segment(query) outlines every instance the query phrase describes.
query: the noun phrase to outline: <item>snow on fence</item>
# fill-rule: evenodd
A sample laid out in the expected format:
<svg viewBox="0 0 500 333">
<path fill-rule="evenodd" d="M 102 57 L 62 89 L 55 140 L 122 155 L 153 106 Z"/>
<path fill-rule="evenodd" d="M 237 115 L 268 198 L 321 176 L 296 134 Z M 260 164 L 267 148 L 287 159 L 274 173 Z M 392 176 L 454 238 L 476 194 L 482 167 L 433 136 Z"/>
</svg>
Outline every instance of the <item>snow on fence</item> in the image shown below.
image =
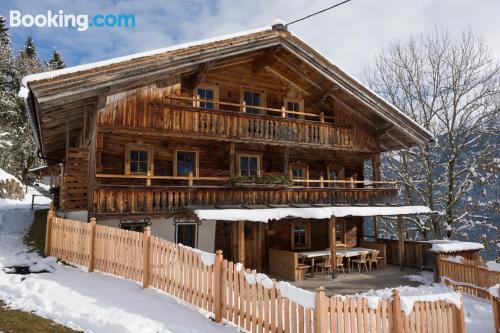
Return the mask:
<svg viewBox="0 0 500 333">
<path fill-rule="evenodd" d="M 149 227 L 142 233 L 97 225 L 94 218 L 88 223 L 57 218 L 51 209 L 47 221 L 46 255 L 53 255 L 65 261 L 88 267 L 90 272 L 94 269 L 141 282 L 144 288 L 152 286 L 213 314 L 216 322 L 228 321 L 250 332 L 277 332 L 304 333 L 343 332 L 347 333 L 362 332 L 370 333 L 387 332 L 465 332 L 463 307 L 438 297 L 430 299 L 413 299 L 409 308 L 407 300 L 399 295 L 399 291 L 395 291 L 390 297 L 375 300 L 358 296 L 339 296 L 327 297 L 322 287 L 313 293 L 293 286 L 286 282 L 277 282 L 263 274 L 246 269 L 240 264 L 223 259 L 222 252 L 211 254 L 187 247 L 150 235 Z"/>
<path fill-rule="evenodd" d="M 491 298 L 488 288 L 500 283 L 500 272 L 492 270 L 487 267 L 483 266 L 473 265 L 469 263 L 462 263 L 450 258 L 437 256 L 437 263 L 438 279 L 443 280 L 448 284 L 462 288 L 462 290 L 472 295 L 490 300 Z"/>
</svg>

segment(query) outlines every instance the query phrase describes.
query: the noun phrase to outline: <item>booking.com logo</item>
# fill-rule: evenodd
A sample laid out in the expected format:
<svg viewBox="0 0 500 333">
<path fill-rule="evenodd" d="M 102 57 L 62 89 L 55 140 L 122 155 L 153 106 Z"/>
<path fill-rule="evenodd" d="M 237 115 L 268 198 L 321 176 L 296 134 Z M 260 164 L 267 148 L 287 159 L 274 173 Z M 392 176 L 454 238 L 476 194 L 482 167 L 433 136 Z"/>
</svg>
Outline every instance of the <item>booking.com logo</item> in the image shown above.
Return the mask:
<svg viewBox="0 0 500 333">
<path fill-rule="evenodd" d="M 75 28 L 79 31 L 86 31 L 90 27 L 135 27 L 135 15 L 129 14 L 97 14 L 91 17 L 85 14 L 73 15 L 75 14 L 64 14 L 64 10 L 60 10 L 56 13 L 54 13 L 49 9 L 46 14 L 40 14 L 36 15 L 24 14 L 17 10 L 10 10 L 9 25 L 11 27 L 30 27 L 34 26 L 38 27 L 71 28 Z"/>
</svg>

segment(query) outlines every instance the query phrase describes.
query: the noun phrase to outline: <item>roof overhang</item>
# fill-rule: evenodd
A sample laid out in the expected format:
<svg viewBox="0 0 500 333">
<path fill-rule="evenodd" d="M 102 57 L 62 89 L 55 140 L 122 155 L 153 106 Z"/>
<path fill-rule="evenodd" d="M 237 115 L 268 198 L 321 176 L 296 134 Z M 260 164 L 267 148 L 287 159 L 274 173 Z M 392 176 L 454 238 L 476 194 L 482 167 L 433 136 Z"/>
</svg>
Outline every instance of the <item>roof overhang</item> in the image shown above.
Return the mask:
<svg viewBox="0 0 500 333">
<path fill-rule="evenodd" d="M 41 119 L 45 117 L 44 112 L 56 108 L 59 115 L 63 114 L 66 108 L 75 112 L 87 112 L 79 109 L 99 106 L 99 98 L 112 94 L 151 84 L 161 79 L 195 70 L 200 64 L 232 57 L 280 45 L 285 49 L 306 63 L 337 87 L 390 125 L 381 135 L 391 137 L 394 142 L 383 151 L 425 144 L 432 140 L 432 134 L 415 122 L 394 106 L 387 102 L 365 86 L 347 74 L 301 40 L 286 30 L 269 28 L 265 28 L 252 31 L 146 52 L 95 63 L 27 76 L 23 80 L 23 88 L 20 96 L 25 97 L 27 107 L 39 148 L 45 153 L 51 150 L 45 145 L 44 138 L 48 136 L 40 125 Z M 69 126 L 77 126 L 81 119 L 75 114 L 75 120 Z M 403 138 L 399 143 L 395 137 Z M 55 122 L 51 128 L 58 128 Z"/>
<path fill-rule="evenodd" d="M 332 217 L 342 217 L 355 216 L 360 217 L 383 216 L 392 216 L 422 214 L 431 214 L 436 213 L 426 206 L 332 206 L 314 207 L 316 206 L 302 207 L 285 206 L 273 208 L 226 208 L 222 209 L 218 208 L 199 208 L 191 209 L 193 213 L 200 220 L 245 221 L 268 223 L 269 221 L 290 218 L 315 219 L 329 219 Z"/>
</svg>

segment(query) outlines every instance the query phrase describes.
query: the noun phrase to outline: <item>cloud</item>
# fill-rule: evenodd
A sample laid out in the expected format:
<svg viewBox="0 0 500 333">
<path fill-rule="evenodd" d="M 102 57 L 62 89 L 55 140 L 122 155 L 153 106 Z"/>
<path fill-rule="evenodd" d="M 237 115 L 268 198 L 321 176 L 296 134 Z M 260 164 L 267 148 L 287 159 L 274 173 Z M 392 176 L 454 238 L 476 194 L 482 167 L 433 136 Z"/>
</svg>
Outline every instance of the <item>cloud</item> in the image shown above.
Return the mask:
<svg viewBox="0 0 500 333">
<path fill-rule="evenodd" d="M 75 65 L 210 37 L 269 25 L 274 18 L 281 18 L 290 21 L 335 3 L 335 1 L 278 0 L 274 1 L 254 0 L 232 1 L 228 0 L 210 1 L 199 0 L 177 1 L 154 0 L 150 1 L 86 1 L 76 0 L 68 1 L 42 0 L 34 2 L 18 0 L 0 3 L 0 13 L 7 15 L 12 8 L 31 14 L 45 13 L 49 9 L 56 11 L 62 8 L 65 13 L 86 14 L 135 14 L 136 28 L 92 28 L 85 32 L 79 32 L 73 29 L 37 28 L 11 28 L 15 47 L 20 47 L 28 33 L 32 34 L 43 56 L 48 57 L 53 47 L 57 47 L 70 65 Z M 483 0 L 479 3 L 466 0 L 354 0 L 344 5 L 290 26 L 290 30 L 338 65 L 356 76 L 360 75 L 364 66 L 372 61 L 375 54 L 395 40 L 402 39 L 439 27 L 447 28 L 453 33 L 458 33 L 470 27 L 474 33 L 482 35 L 498 57 L 500 53 L 500 28 L 496 17 L 500 11 L 500 0 Z"/>
</svg>

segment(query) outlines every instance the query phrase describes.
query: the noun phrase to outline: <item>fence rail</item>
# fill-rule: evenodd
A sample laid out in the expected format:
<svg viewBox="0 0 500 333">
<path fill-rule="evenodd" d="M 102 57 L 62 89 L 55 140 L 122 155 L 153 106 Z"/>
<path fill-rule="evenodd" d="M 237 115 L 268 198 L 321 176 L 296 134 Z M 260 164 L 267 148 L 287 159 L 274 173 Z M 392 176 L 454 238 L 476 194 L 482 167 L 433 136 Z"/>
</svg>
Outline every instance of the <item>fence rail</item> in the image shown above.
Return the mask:
<svg viewBox="0 0 500 333">
<path fill-rule="evenodd" d="M 342 332 L 346 333 L 363 332 L 369 333 L 388 332 L 465 332 L 463 308 L 443 301 L 431 302 L 416 302 L 410 314 L 406 315 L 401 309 L 399 291 L 394 291 L 391 299 L 381 299 L 376 307 L 369 306 L 368 300 L 360 297 L 326 297 L 322 287 L 313 293 L 273 280 L 262 274 L 246 269 L 241 265 L 223 259 L 221 251 L 211 254 L 179 245 L 151 235 L 148 227 L 142 234 L 98 225 L 93 217 L 89 223 L 57 218 L 51 208 L 47 221 L 46 255 L 53 255 L 65 261 L 89 267 L 89 271 L 98 270 L 142 282 L 144 288 L 152 286 L 213 314 L 216 322 L 228 321 L 250 332 L 268 332 L 305 333 Z M 303 302 L 304 297 L 310 301 Z M 297 293 L 303 296 L 296 298 Z"/>
<path fill-rule="evenodd" d="M 440 279 L 444 278 L 447 283 L 452 285 L 459 286 L 466 292 L 472 295 L 490 300 L 491 298 L 488 288 L 500 283 L 500 272 L 490 270 L 486 267 L 474 265 L 447 260 L 446 257 L 437 257 L 438 278 Z"/>
</svg>

